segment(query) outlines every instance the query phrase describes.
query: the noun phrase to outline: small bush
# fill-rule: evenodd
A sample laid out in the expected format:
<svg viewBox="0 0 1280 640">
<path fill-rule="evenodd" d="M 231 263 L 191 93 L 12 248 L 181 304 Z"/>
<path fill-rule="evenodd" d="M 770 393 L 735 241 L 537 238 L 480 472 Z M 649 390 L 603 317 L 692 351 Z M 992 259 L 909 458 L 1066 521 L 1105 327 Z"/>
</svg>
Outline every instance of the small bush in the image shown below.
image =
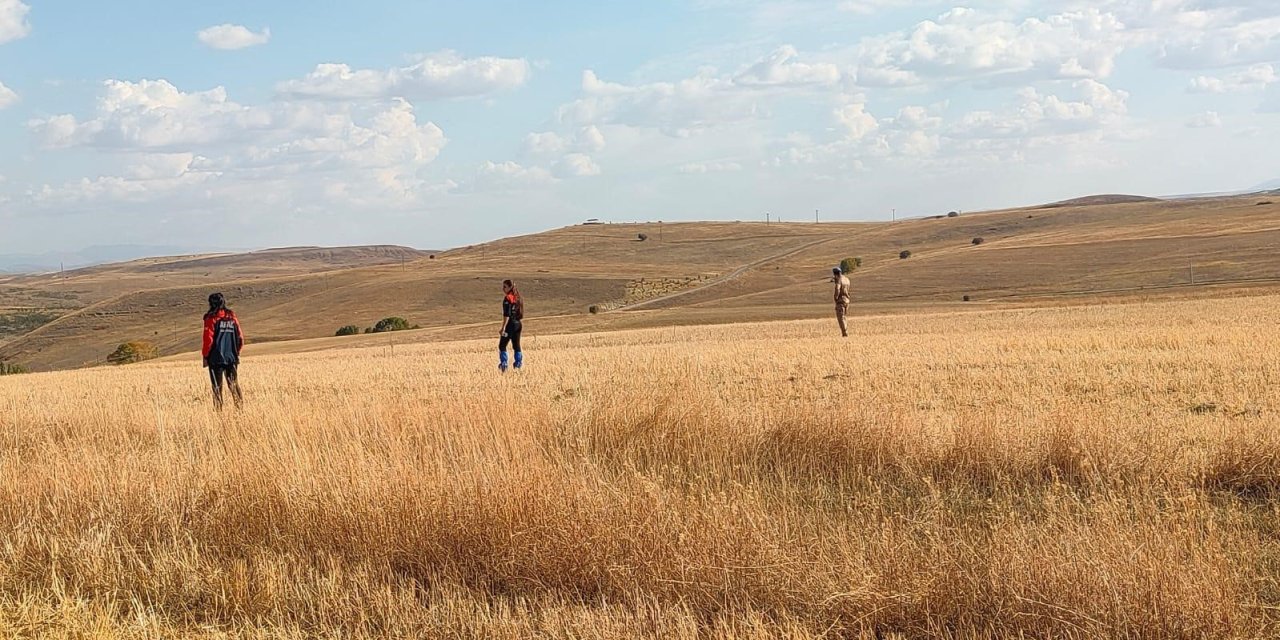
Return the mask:
<svg viewBox="0 0 1280 640">
<path fill-rule="evenodd" d="M 859 259 L 851 257 L 847 257 L 840 262 L 840 268 L 843 273 L 852 273 L 859 265 L 860 267 Z"/>
<path fill-rule="evenodd" d="M 434 254 L 430 254 L 429 256 L 429 260 L 433 260 L 436 259 L 436 255 Z"/>
<path fill-rule="evenodd" d="M 862 257 L 855 257 L 854 259 L 855 267 L 859 268 L 863 265 L 863 261 Z"/>
<path fill-rule="evenodd" d="M 122 365 L 140 362 L 158 357 L 159 351 L 153 344 L 143 341 L 132 341 L 119 345 L 107 358 L 107 363 L 114 365 Z"/>
<path fill-rule="evenodd" d="M 370 334 L 374 333 L 374 329 L 371 327 L 366 327 L 363 331 L 364 334 Z"/>
<path fill-rule="evenodd" d="M 588 306 L 588 310 L 590 314 L 598 314 L 600 310 L 598 305 L 592 305 Z"/>
<path fill-rule="evenodd" d="M 409 323 L 405 318 L 393 316 L 385 318 L 376 323 L 372 330 L 372 333 L 379 333 L 406 330 L 411 328 Z"/>
<path fill-rule="evenodd" d="M 647 240 L 648 238 L 647 234 L 641 233 L 636 237 L 638 237 L 638 241 L 643 242 Z"/>
<path fill-rule="evenodd" d="M 913 254 L 908 250 L 904 250 L 899 253 L 899 258 L 904 260 L 909 258 Z"/>
<path fill-rule="evenodd" d="M 357 325 L 347 325 L 340 328 L 336 331 L 335 336 L 346 336 L 359 334 L 361 330 Z"/>
<path fill-rule="evenodd" d="M 959 216 L 960 215 L 958 211 L 949 211 L 947 215 L 948 218 L 954 218 Z"/>
<path fill-rule="evenodd" d="M 965 302 L 969 302 L 971 299 L 970 295 L 964 295 L 962 299 Z"/>
<path fill-rule="evenodd" d="M 980 245 L 984 243 L 985 241 L 983 237 L 976 237 L 971 240 L 973 245 Z"/>
<path fill-rule="evenodd" d="M 30 370 L 25 366 L 15 363 L 11 363 L 0 361 L 0 376 L 11 375 L 16 375 L 30 373 Z"/>
</svg>

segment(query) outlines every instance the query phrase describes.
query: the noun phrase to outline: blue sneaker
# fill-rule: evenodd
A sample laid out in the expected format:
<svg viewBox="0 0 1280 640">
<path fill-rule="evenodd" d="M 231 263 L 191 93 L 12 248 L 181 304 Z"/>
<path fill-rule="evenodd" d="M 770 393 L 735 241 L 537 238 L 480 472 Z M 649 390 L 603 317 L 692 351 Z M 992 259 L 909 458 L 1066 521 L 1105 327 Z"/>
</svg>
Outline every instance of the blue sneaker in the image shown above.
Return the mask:
<svg viewBox="0 0 1280 640">
<path fill-rule="evenodd" d="M 516 351 L 514 357 L 514 369 L 520 369 L 523 364 L 523 355 L 521 351 Z"/>
<path fill-rule="evenodd" d="M 498 367 L 500 372 L 504 372 L 505 373 L 508 367 L 508 354 L 504 351 L 500 351 L 499 363 Z"/>
</svg>

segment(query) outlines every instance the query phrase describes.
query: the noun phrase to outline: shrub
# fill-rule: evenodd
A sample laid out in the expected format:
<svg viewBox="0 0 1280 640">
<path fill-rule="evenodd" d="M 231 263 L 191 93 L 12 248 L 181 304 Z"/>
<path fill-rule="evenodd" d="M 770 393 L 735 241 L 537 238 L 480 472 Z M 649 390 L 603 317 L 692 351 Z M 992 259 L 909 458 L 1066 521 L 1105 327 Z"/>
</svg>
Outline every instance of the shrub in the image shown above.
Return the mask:
<svg viewBox="0 0 1280 640">
<path fill-rule="evenodd" d="M 436 255 L 434 254 L 430 254 L 429 257 L 430 260 L 432 260 L 436 259 Z"/>
<path fill-rule="evenodd" d="M 855 257 L 854 260 L 855 267 L 861 268 L 863 261 L 862 257 Z"/>
<path fill-rule="evenodd" d="M 909 258 L 913 254 L 908 250 L 904 250 L 899 253 L 899 258 L 904 260 Z"/>
<path fill-rule="evenodd" d="M 22 365 L 15 363 L 11 363 L 0 361 L 0 376 L 24 374 L 31 372 L 28 368 Z"/>
<path fill-rule="evenodd" d="M 847 257 L 840 262 L 840 268 L 843 273 L 852 273 L 860 264 L 858 258 Z"/>
<path fill-rule="evenodd" d="M 378 321 L 368 332 L 379 333 L 405 330 L 409 328 L 408 321 L 402 317 L 392 316 Z"/>
<path fill-rule="evenodd" d="M 108 363 L 114 365 L 122 365 L 140 362 L 158 357 L 159 351 L 153 344 L 143 341 L 131 341 L 119 345 L 107 358 Z"/>
<path fill-rule="evenodd" d="M 643 242 L 647 240 L 648 238 L 647 234 L 641 233 L 639 234 L 638 235 L 638 241 Z"/>
<path fill-rule="evenodd" d="M 965 302 L 969 302 L 971 299 L 970 295 L 964 295 L 962 299 Z"/>
<path fill-rule="evenodd" d="M 954 218 L 959 216 L 960 215 L 958 211 L 949 211 L 947 215 L 948 218 Z"/>
<path fill-rule="evenodd" d="M 361 330 L 357 325 L 346 325 L 336 330 L 335 336 L 346 336 L 359 334 Z"/>
<path fill-rule="evenodd" d="M 974 246 L 983 244 L 985 240 L 984 239 L 983 237 L 975 237 L 971 241 Z"/>
<path fill-rule="evenodd" d="M 598 314 L 600 309 L 598 305 L 592 305 L 588 306 L 588 310 L 590 314 Z"/>
<path fill-rule="evenodd" d="M 409 323 L 405 318 L 393 316 L 385 318 L 376 323 L 371 332 L 376 333 L 397 331 L 406 330 L 411 328 Z"/>
</svg>

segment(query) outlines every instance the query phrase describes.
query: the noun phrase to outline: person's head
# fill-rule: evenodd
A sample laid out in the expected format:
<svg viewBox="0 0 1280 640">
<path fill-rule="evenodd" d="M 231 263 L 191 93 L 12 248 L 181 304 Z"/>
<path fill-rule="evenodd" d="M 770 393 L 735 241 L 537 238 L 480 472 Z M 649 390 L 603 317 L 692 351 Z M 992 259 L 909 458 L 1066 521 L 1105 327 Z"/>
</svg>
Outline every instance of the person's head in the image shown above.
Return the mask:
<svg viewBox="0 0 1280 640">
<path fill-rule="evenodd" d="M 513 281 L 509 279 L 507 279 L 502 282 L 502 288 L 504 293 L 510 293 L 516 290 Z"/>
<path fill-rule="evenodd" d="M 835 267 L 832 269 L 832 273 L 834 277 L 839 277 L 842 275 L 842 271 L 840 267 Z"/>
<path fill-rule="evenodd" d="M 209 313 L 214 313 L 225 308 L 226 305 L 225 298 L 221 292 L 211 294 L 208 298 L 209 308 Z"/>
</svg>

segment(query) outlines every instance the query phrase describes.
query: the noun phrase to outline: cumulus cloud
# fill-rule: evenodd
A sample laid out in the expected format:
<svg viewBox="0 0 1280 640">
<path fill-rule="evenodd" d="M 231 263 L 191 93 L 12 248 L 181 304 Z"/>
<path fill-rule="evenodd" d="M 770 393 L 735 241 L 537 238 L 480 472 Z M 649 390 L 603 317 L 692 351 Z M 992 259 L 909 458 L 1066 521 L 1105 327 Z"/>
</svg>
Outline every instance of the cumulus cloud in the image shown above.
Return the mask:
<svg viewBox="0 0 1280 640">
<path fill-rule="evenodd" d="M 221 86 L 207 91 L 185 92 L 165 80 L 107 81 L 93 117 L 83 120 L 67 114 L 31 121 L 28 126 L 48 148 L 84 147 L 117 154 L 134 162 L 122 174 L 40 189 L 39 202 L 76 202 L 101 198 L 160 197 L 175 190 L 198 185 L 249 198 L 264 198 L 260 185 L 272 185 L 272 195 L 294 202 L 315 201 L 321 194 L 336 201 L 390 207 L 412 205 L 429 187 L 417 173 L 436 159 L 447 141 L 443 131 L 431 122 L 419 123 L 412 105 L 403 99 L 366 107 L 280 102 L 257 106 L 236 103 Z"/>
<path fill-rule="evenodd" d="M 931 81 L 1080 79 L 1085 78 L 1101 79 L 1112 75 L 1117 55 L 1124 50 L 1123 24 L 1112 14 L 1090 9 L 1057 14 L 1044 19 L 1029 18 L 1021 22 L 998 20 L 972 9 L 958 8 L 945 13 L 936 20 L 927 20 L 906 31 L 864 40 L 855 50 L 856 84 L 872 87 L 921 85 Z"/>
<path fill-rule="evenodd" d="M 486 161 L 479 166 L 472 180 L 458 186 L 457 190 L 464 192 L 495 192 L 525 190 L 542 187 L 555 182 L 555 178 L 548 169 L 536 166 L 528 167 L 513 161 L 496 162 Z"/>
<path fill-rule="evenodd" d="M 20 39 L 30 34 L 31 27 L 26 18 L 31 8 L 20 0 L 0 0 L 0 44 Z"/>
<path fill-rule="evenodd" d="M 966 114 L 948 130 L 948 135 L 955 138 L 986 139 L 1013 139 L 1026 140 L 1091 132 L 1116 123 L 1127 114 L 1128 92 L 1112 89 L 1094 80 L 1081 80 L 1072 86 L 1080 96 L 1078 100 L 1063 99 L 1055 95 L 1045 95 L 1032 87 L 1019 91 L 1017 109 L 1003 112 L 976 111 Z"/>
<path fill-rule="evenodd" d="M 798 60 L 799 54 L 793 47 L 784 46 L 734 73 L 722 74 L 712 69 L 704 69 L 693 76 L 671 82 L 628 84 L 603 81 L 593 70 L 583 72 L 582 97 L 559 108 L 556 114 L 560 122 L 576 126 L 609 125 L 656 129 L 670 136 L 688 137 L 710 128 L 757 118 L 766 111 L 765 103 L 782 95 L 804 94 L 831 88 L 842 79 L 836 65 L 825 63 L 807 63 Z"/>
<path fill-rule="evenodd" d="M 563 179 L 594 176 L 601 174 L 601 168 L 590 156 L 580 153 L 573 153 L 565 156 L 553 166 L 552 171 L 555 177 Z"/>
<path fill-rule="evenodd" d="M 270 41 L 271 34 L 269 28 L 265 28 L 260 32 L 255 32 L 242 25 L 228 24 L 224 24 L 205 28 L 197 33 L 197 39 L 203 44 L 214 49 L 225 50 L 237 50 L 264 44 Z"/>
<path fill-rule="evenodd" d="M 790 87 L 832 85 L 841 80 L 841 72 L 835 64 L 827 63 L 815 63 L 811 64 L 796 61 L 799 52 L 792 46 L 788 45 L 779 48 L 767 56 L 738 73 L 733 80 L 735 85 L 760 87 L 773 86 Z"/>
<path fill-rule="evenodd" d="M 1192 79 L 1188 86 L 1188 90 L 1195 93 L 1216 93 L 1241 92 L 1265 89 L 1270 84 L 1280 81 L 1280 77 L 1272 65 L 1263 63 L 1251 66 L 1246 69 L 1231 73 L 1221 77 L 1211 76 L 1198 76 Z"/>
<path fill-rule="evenodd" d="M 17 93 L 0 82 L 0 109 L 6 108 L 18 102 L 19 98 Z"/>
<path fill-rule="evenodd" d="M 554 132 L 536 132 L 526 135 L 523 147 L 524 153 L 528 155 L 541 156 L 558 155 L 570 150 L 581 153 L 589 153 L 601 151 L 605 148 L 606 142 L 603 134 L 599 128 L 593 125 L 578 128 L 572 135 L 564 135 Z"/>
<path fill-rule="evenodd" d="M 851 140 L 860 140 L 879 129 L 879 122 L 875 117 L 866 111 L 866 105 L 860 101 L 853 101 L 836 109 L 834 114 L 837 121 L 842 127 L 847 138 Z"/>
<path fill-rule="evenodd" d="M 531 75 L 531 64 L 525 59 L 486 57 L 466 58 L 453 51 L 444 51 L 424 56 L 417 62 L 408 66 L 381 70 L 358 70 L 344 64 L 327 63 L 319 65 L 304 78 L 282 82 L 276 89 L 284 97 L 342 101 L 347 100 L 399 97 L 422 100 L 481 96 L 522 87 Z"/>
<path fill-rule="evenodd" d="M 1217 112 L 1212 111 L 1208 111 L 1197 115 L 1188 120 L 1186 124 L 1187 128 L 1220 128 L 1223 124 L 1221 117 Z"/>
</svg>

